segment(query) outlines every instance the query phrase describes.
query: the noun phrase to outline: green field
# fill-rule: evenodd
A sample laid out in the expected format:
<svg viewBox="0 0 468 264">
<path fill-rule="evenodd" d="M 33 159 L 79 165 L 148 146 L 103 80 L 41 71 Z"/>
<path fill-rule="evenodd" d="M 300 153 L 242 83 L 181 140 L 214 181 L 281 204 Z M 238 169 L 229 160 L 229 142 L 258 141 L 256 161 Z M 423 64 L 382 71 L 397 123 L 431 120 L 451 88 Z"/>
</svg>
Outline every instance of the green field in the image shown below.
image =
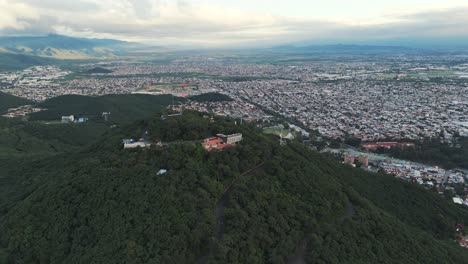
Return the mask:
<svg viewBox="0 0 468 264">
<path fill-rule="evenodd" d="M 271 134 L 279 136 L 281 136 L 285 137 L 290 133 L 295 137 L 297 137 L 298 133 L 299 132 L 288 130 L 290 129 L 283 129 L 279 127 L 269 127 L 263 129 L 263 133 L 267 134 Z"/>
</svg>

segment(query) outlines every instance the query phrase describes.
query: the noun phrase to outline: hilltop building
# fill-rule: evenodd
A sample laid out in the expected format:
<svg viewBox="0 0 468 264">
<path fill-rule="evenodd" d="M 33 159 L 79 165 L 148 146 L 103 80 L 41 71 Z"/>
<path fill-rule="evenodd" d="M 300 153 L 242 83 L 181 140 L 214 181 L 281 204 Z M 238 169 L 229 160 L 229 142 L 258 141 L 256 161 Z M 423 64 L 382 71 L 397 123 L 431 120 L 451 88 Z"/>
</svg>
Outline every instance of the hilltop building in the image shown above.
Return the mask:
<svg viewBox="0 0 468 264">
<path fill-rule="evenodd" d="M 210 138 L 206 139 L 202 142 L 202 146 L 208 151 L 217 150 L 221 150 L 228 147 L 232 147 L 236 145 L 237 143 L 241 142 L 243 138 L 241 133 L 238 133 L 230 135 L 219 134 L 215 137 Z"/>
<path fill-rule="evenodd" d="M 237 134 L 227 135 L 227 136 L 223 134 L 218 134 L 216 135 L 217 137 L 222 139 L 225 144 L 235 144 L 241 141 L 242 141 L 242 134 L 240 133 L 235 133 Z"/>
<path fill-rule="evenodd" d="M 459 245 L 464 248 L 468 248 L 468 236 L 463 236 L 465 237 L 461 237 L 459 241 Z"/>
<path fill-rule="evenodd" d="M 344 162 L 345 164 L 354 165 L 355 161 L 355 157 L 353 156 L 347 155 L 349 156 L 345 156 L 344 158 Z"/>
<path fill-rule="evenodd" d="M 133 139 L 123 139 L 124 149 L 129 149 L 141 147 L 142 148 L 147 148 L 151 146 L 151 143 L 148 142 L 143 140 L 137 141 L 136 141 Z"/>
<path fill-rule="evenodd" d="M 86 123 L 89 119 L 86 117 L 78 117 L 80 118 L 73 116 L 75 115 L 71 115 L 69 116 L 62 116 L 61 121 L 61 122 L 65 124 L 74 123 Z"/>
<path fill-rule="evenodd" d="M 76 122 L 79 123 L 86 123 L 89 119 L 86 117 L 80 117 L 82 118 L 78 118 Z"/>
<path fill-rule="evenodd" d="M 75 116 L 73 115 L 69 115 L 71 116 L 62 116 L 61 122 L 64 123 L 73 123 L 75 120 Z"/>
<path fill-rule="evenodd" d="M 104 112 L 103 111 L 102 116 L 106 122 L 110 120 L 109 119 L 111 115 L 111 113 L 109 112 Z"/>
</svg>

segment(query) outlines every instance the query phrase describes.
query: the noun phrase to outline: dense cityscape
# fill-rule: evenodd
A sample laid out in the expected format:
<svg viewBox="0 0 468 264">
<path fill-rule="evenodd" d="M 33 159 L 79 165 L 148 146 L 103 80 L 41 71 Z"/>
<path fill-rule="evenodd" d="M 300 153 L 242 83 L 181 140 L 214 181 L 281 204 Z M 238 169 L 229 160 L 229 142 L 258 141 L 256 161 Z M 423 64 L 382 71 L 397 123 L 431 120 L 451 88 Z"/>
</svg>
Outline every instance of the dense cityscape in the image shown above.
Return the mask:
<svg viewBox="0 0 468 264">
<path fill-rule="evenodd" d="M 215 91 L 226 94 L 235 99 L 235 112 L 223 107 L 196 105 L 187 105 L 187 107 L 199 110 L 208 110 L 235 116 L 258 119 L 262 118 L 260 110 L 252 111 L 253 104 L 280 115 L 298 121 L 305 128 L 318 131 L 321 135 L 332 138 L 356 137 L 368 142 L 387 138 L 400 139 L 419 139 L 436 137 L 442 130 L 448 141 L 454 135 L 468 135 L 468 64 L 458 64 L 454 66 L 438 65 L 421 62 L 416 57 L 414 63 L 408 60 L 400 61 L 398 68 L 394 62 L 386 64 L 372 62 L 330 63 L 321 63 L 298 65 L 248 64 L 211 62 L 211 60 L 199 61 L 178 61 L 168 64 L 120 63 L 82 65 L 76 74 L 53 66 L 44 67 L 40 66 L 17 72 L 0 74 L 0 82 L 4 88 L 4 92 L 36 101 L 67 94 L 94 95 L 139 93 L 156 94 L 170 93 L 179 96 L 195 95 Z M 110 73 L 87 73 L 88 70 L 100 66 L 105 67 Z"/>
</svg>

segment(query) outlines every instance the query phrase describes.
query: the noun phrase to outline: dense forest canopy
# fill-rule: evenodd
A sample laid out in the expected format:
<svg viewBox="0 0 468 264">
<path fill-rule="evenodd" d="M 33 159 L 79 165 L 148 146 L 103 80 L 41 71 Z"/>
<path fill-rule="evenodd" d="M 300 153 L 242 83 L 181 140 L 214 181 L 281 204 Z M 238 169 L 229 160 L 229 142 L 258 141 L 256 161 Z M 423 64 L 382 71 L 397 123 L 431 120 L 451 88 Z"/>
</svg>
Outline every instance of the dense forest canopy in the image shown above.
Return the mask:
<svg viewBox="0 0 468 264">
<path fill-rule="evenodd" d="M 87 126 L 58 126 L 50 128 L 39 122 L 28 123 L 16 120 L 1 120 L 1 131 L 13 131 L 33 143 L 21 145 L 21 140 L 7 144 L 8 151 L 14 152 L 18 142 L 25 150 L 0 159 L 0 263 L 294 263 L 300 261 L 309 263 L 468 263 L 468 253 L 454 242 L 456 223 L 468 223 L 468 212 L 417 186 L 384 175 L 372 174 L 340 164 L 298 143 L 281 146 L 274 136 L 264 134 L 254 124 L 237 126 L 232 119 L 212 118 L 200 113 L 187 111 L 181 116 L 160 119 L 161 113 L 145 113 L 146 118 L 110 129 L 105 124 L 91 121 Z M 208 153 L 197 143 L 204 138 L 220 133 L 236 133 L 243 133 L 244 140 L 235 147 Z M 150 141 L 165 143 L 145 149 L 123 149 L 121 139 L 137 138 L 147 130 Z M 129 114 L 138 111 L 125 106 Z M 71 104 L 69 111 L 79 111 Z M 167 170 L 166 174 L 157 174 L 161 169 Z M 30 157 L 32 153 L 48 153 Z"/>
<path fill-rule="evenodd" d="M 230 101 L 234 100 L 227 95 L 222 94 L 213 92 L 210 93 L 206 93 L 199 95 L 189 97 L 190 100 L 200 102 L 218 102 Z"/>
<path fill-rule="evenodd" d="M 172 96 L 168 95 L 157 96 L 147 95 L 136 95 L 109 95 L 94 97 L 75 95 L 68 95 L 52 98 L 38 104 L 38 107 L 46 109 L 45 111 L 38 112 L 31 115 L 31 120 L 58 120 L 63 116 L 70 115 L 85 116 L 93 120 L 102 120 L 102 112 L 111 112 L 111 120 L 117 122 L 129 122 L 140 119 L 144 119 L 152 116 L 155 112 L 160 111 L 172 103 Z M 175 103 L 184 99 L 179 98 L 175 98 Z"/>
<path fill-rule="evenodd" d="M 5 112 L 10 108 L 18 107 L 24 105 L 33 104 L 35 103 L 31 101 L 26 99 L 14 96 L 11 95 L 6 93 L 0 92 L 0 114 L 4 113 Z"/>
<path fill-rule="evenodd" d="M 453 144 L 444 143 L 437 139 L 428 140 L 423 142 L 418 142 L 415 148 L 409 148 L 403 149 L 399 148 L 383 149 L 377 149 L 381 153 L 388 154 L 396 158 L 420 162 L 437 165 L 450 169 L 455 168 L 463 168 L 468 169 L 468 137 L 459 137 L 455 143 Z"/>
<path fill-rule="evenodd" d="M 96 67 L 91 69 L 90 69 L 86 71 L 86 73 L 91 74 L 106 74 L 114 72 L 111 70 L 100 67 Z"/>
</svg>

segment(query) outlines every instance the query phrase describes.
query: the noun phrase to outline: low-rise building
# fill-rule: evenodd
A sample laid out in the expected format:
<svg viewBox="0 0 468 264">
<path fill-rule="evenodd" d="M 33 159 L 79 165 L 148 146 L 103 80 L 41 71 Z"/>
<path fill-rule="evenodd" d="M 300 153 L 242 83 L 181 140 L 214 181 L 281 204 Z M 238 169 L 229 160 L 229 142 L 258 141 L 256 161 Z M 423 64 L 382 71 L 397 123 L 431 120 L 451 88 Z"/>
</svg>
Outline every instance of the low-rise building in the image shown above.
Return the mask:
<svg viewBox="0 0 468 264">
<path fill-rule="evenodd" d="M 453 197 L 453 202 L 456 204 L 461 204 L 459 205 L 463 204 L 463 200 L 461 198 L 457 197 Z"/>
<path fill-rule="evenodd" d="M 133 139 L 126 139 L 122 140 L 124 145 L 124 149 L 129 149 L 141 147 L 142 148 L 147 148 L 151 146 L 151 143 L 144 141 L 145 140 L 136 141 Z"/>
<path fill-rule="evenodd" d="M 242 134 L 240 133 L 230 135 L 218 134 L 217 137 L 222 139 L 226 144 L 235 144 L 241 141 L 242 141 Z"/>
<path fill-rule="evenodd" d="M 202 146 L 208 151 L 217 150 L 221 150 L 228 147 L 232 147 L 234 146 L 241 141 L 242 141 L 242 134 L 238 133 L 230 135 L 219 134 L 215 137 L 210 138 L 206 139 L 202 142 Z"/>
<path fill-rule="evenodd" d="M 360 155 L 357 160 L 358 160 L 358 162 L 362 165 L 360 166 L 368 167 L 369 165 L 369 157 L 364 155 Z"/>
<path fill-rule="evenodd" d="M 354 165 L 355 159 L 355 157 L 351 155 L 348 155 L 344 157 L 344 162 L 345 164 Z"/>
<path fill-rule="evenodd" d="M 62 116 L 61 120 L 63 124 L 64 123 L 73 123 L 75 120 L 75 116 L 73 115 L 69 115 L 71 116 Z"/>
</svg>

